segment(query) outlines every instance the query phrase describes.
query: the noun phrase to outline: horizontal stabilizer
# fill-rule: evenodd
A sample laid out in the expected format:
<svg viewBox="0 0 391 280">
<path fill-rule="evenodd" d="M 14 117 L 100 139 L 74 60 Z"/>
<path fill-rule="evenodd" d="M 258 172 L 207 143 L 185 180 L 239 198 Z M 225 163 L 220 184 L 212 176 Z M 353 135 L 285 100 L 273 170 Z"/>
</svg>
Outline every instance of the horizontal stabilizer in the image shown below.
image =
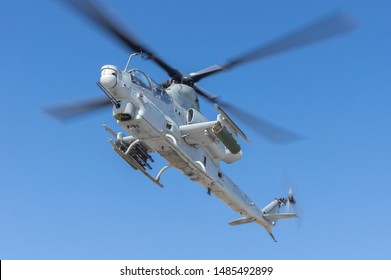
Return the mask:
<svg viewBox="0 0 391 280">
<path fill-rule="evenodd" d="M 250 218 L 246 217 L 243 217 L 232 221 L 228 223 L 229 225 L 234 226 L 240 225 L 253 222 L 255 219 L 251 217 Z"/>
<path fill-rule="evenodd" d="M 299 217 L 294 213 L 275 213 L 271 214 L 265 214 L 264 217 L 265 219 L 270 220 L 274 220 L 290 218 L 294 218 Z"/>
</svg>

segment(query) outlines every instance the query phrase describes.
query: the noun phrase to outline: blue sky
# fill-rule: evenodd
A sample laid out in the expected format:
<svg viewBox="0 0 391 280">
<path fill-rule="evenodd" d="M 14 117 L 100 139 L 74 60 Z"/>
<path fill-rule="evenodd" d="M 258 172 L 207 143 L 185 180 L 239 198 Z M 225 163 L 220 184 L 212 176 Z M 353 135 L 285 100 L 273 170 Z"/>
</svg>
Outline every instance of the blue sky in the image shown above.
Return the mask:
<svg viewBox="0 0 391 280">
<path fill-rule="evenodd" d="M 129 52 L 115 40 L 57 1 L 42 0 L 28 1 L 5 1 L 0 11 L 2 108 L 1 113 L 0 239 L 0 259 L 391 259 L 391 217 L 389 211 L 391 192 L 391 54 L 391 4 L 387 1 L 250 1 L 130 1 L 121 0 L 103 1 L 110 15 L 121 20 L 141 40 L 169 63 L 185 73 L 193 72 L 235 56 L 340 9 L 347 11 L 358 22 L 359 28 L 348 35 L 255 62 L 203 80 L 199 85 L 237 105 L 305 136 L 305 140 L 285 146 L 277 146 L 266 142 L 242 123 L 238 122 L 251 140 L 251 144 L 241 143 L 245 155 L 239 163 L 222 166 L 224 170 L 260 207 L 285 193 L 287 187 L 279 181 L 290 181 L 294 186 L 302 216 L 301 221 L 281 221 L 273 231 L 279 243 L 274 243 L 262 228 L 254 224 L 231 227 L 226 222 L 239 218 L 237 214 L 214 197 L 209 197 L 203 188 L 189 180 L 178 171 L 171 169 L 161 178 L 166 188 L 160 189 L 141 174 L 131 168 L 111 150 L 103 123 L 119 130 L 108 108 L 65 125 L 43 113 L 43 107 L 102 96 L 95 83 L 99 78 L 101 66 L 107 63 L 125 67 Z M 132 61 L 133 67 L 142 69 L 159 82 L 167 78 L 164 72 L 148 61 L 137 58 Z M 217 114 L 212 106 L 202 103 L 202 111 L 213 120 Z"/>
</svg>

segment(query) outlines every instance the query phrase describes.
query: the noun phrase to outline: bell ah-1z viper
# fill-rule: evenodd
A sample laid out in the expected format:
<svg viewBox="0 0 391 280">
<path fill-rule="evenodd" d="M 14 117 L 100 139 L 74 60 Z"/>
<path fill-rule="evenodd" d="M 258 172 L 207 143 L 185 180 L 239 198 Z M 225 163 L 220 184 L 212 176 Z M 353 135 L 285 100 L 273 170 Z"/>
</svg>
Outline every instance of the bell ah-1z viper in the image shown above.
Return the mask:
<svg viewBox="0 0 391 280">
<path fill-rule="evenodd" d="M 274 143 L 281 144 L 296 140 L 299 136 L 223 101 L 218 97 L 212 95 L 197 85 L 202 79 L 251 61 L 349 32 L 354 28 L 354 24 L 343 13 L 336 13 L 307 27 L 266 45 L 262 46 L 219 65 L 214 65 L 205 69 L 185 75 L 167 63 L 128 32 L 119 24 L 107 16 L 100 7 L 90 1 L 64 0 L 93 22 L 114 36 L 133 52 L 123 70 L 113 65 L 106 65 L 101 68 L 100 80 L 97 84 L 107 97 L 103 99 L 52 108 L 47 112 L 61 119 L 68 119 L 112 103 L 114 117 L 119 125 L 128 135 L 121 132 L 117 133 L 104 124 L 104 128 L 115 138 L 109 140 L 114 151 L 119 155 L 133 168 L 140 171 L 159 187 L 163 187 L 161 177 L 165 170 L 171 167 L 177 168 L 186 176 L 206 189 L 208 194 L 212 194 L 242 216 L 228 223 L 232 225 L 255 223 L 261 225 L 275 241 L 272 231 L 278 219 L 298 217 L 295 213 L 289 213 L 289 205 L 297 203 L 290 189 L 286 198 L 276 198 L 262 210 L 220 169 L 220 162 L 232 163 L 241 159 L 242 151 L 238 141 L 239 136 L 248 142 L 246 136 L 226 112 L 231 113 L 252 127 L 264 137 Z M 137 69 L 128 69 L 132 58 L 140 53 L 168 73 L 169 79 L 162 83 L 158 83 L 145 73 Z M 215 120 L 209 120 L 200 112 L 199 96 L 212 103 L 219 113 Z M 168 162 L 155 176 L 151 176 L 152 152 L 158 153 Z M 287 209 L 283 214 L 279 211 L 284 205 Z"/>
</svg>

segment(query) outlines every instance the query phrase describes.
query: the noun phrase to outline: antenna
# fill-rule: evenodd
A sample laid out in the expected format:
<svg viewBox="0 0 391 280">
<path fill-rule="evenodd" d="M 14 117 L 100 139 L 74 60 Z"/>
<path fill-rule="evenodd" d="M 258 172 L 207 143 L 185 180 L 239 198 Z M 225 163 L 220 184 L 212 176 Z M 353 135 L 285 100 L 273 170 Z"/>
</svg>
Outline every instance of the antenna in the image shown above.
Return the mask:
<svg viewBox="0 0 391 280">
<path fill-rule="evenodd" d="M 137 56 L 137 55 L 141 54 L 141 52 L 138 52 L 134 53 L 130 54 L 130 55 L 128 59 L 127 63 L 125 67 L 124 72 L 126 72 L 133 56 Z"/>
</svg>

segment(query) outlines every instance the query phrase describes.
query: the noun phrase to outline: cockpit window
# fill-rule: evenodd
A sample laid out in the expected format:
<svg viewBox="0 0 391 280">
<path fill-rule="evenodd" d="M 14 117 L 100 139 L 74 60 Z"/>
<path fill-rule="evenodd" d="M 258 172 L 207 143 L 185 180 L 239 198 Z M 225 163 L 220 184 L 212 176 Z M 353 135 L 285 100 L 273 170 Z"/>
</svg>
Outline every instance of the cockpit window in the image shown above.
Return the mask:
<svg viewBox="0 0 391 280">
<path fill-rule="evenodd" d="M 157 83 L 153 80 L 151 78 L 151 81 L 155 98 L 159 99 L 164 102 L 168 104 L 172 102 L 172 101 L 171 97 L 167 94 L 161 85 Z"/>
<path fill-rule="evenodd" d="M 147 76 L 143 73 L 137 70 L 133 70 L 130 72 L 132 83 L 136 84 L 147 89 L 152 89 L 151 84 Z"/>
</svg>

